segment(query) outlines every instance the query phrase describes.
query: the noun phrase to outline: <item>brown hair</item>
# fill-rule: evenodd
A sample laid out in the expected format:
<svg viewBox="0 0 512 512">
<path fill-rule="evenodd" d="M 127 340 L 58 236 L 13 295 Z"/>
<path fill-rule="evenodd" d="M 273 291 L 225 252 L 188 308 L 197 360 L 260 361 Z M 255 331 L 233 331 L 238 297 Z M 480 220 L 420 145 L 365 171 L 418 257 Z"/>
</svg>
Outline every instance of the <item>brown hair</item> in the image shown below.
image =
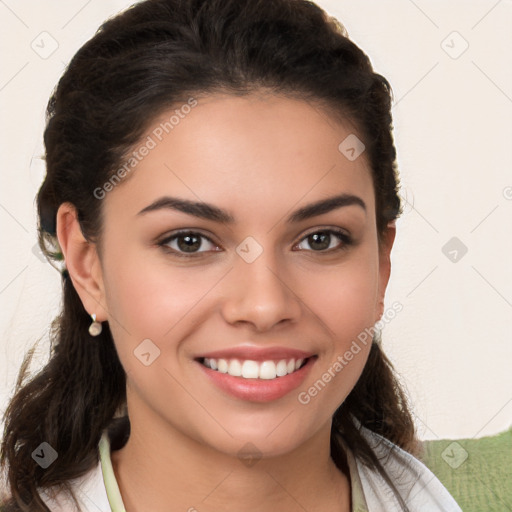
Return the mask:
<svg viewBox="0 0 512 512">
<path fill-rule="evenodd" d="M 388 222 L 397 218 L 401 212 L 391 114 L 391 87 L 385 78 L 374 72 L 367 56 L 347 37 L 342 25 L 310 1 L 298 0 L 144 0 L 103 24 L 94 37 L 75 54 L 49 101 L 45 134 L 47 174 L 38 194 L 39 242 L 50 261 L 55 261 L 56 211 L 66 201 L 75 205 L 84 236 L 92 242 L 100 242 L 102 203 L 92 192 L 111 178 L 129 149 L 134 147 L 155 117 L 169 107 L 192 96 L 222 91 L 241 96 L 261 89 L 329 106 L 333 114 L 354 121 L 366 146 L 365 153 L 372 171 L 376 202 L 376 222 L 380 242 Z M 31 353 L 24 360 L 13 397 L 5 413 L 5 425 L 0 458 L 10 490 L 10 499 L 5 502 L 2 511 L 48 511 L 36 489 L 58 486 L 74 495 L 67 481 L 85 474 L 98 463 L 98 444 L 103 430 L 114 423 L 126 400 L 126 379 L 107 323 L 94 343 L 87 332 L 90 321 L 68 275 L 63 271 L 63 310 L 53 324 L 50 361 L 28 380 L 26 375 Z M 340 434 L 358 458 L 381 473 L 393 490 L 395 486 L 361 433 L 361 425 L 385 437 L 406 450 L 414 453 L 415 431 L 407 403 L 392 366 L 377 342 L 372 344 L 368 360 L 357 384 L 332 418 L 331 453 L 338 467 L 342 466 Z M 59 453 L 56 462 L 43 470 L 30 455 L 45 440 Z"/>
</svg>

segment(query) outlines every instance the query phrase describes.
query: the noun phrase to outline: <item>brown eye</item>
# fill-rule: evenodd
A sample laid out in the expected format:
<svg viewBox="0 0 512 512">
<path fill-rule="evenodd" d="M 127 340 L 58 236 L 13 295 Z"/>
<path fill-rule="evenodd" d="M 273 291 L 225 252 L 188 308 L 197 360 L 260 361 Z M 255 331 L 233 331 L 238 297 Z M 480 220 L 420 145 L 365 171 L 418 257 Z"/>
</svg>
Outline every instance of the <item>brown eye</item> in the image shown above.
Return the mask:
<svg viewBox="0 0 512 512">
<path fill-rule="evenodd" d="M 315 250 L 321 250 L 328 249 L 330 245 L 331 239 L 331 235 L 326 232 L 318 232 L 320 233 L 315 233 L 307 237 L 308 242 L 311 248 Z"/>
<path fill-rule="evenodd" d="M 297 246 L 302 250 L 311 250 L 315 252 L 329 252 L 332 250 L 342 249 L 351 244 L 351 240 L 350 236 L 343 232 L 334 230 L 323 230 L 311 233 L 304 238 L 302 240 Z M 305 247 L 306 243 L 309 248 Z"/>
<path fill-rule="evenodd" d="M 159 245 L 169 251 L 178 255 L 195 255 L 210 251 L 214 251 L 218 249 L 216 245 L 208 238 L 200 233 L 190 232 L 181 232 L 173 235 L 160 242 Z"/>
<path fill-rule="evenodd" d="M 178 247 L 181 251 L 186 252 L 196 252 L 200 248 L 202 243 L 201 241 L 201 237 L 192 234 L 190 235 L 180 235 L 176 237 Z"/>
</svg>

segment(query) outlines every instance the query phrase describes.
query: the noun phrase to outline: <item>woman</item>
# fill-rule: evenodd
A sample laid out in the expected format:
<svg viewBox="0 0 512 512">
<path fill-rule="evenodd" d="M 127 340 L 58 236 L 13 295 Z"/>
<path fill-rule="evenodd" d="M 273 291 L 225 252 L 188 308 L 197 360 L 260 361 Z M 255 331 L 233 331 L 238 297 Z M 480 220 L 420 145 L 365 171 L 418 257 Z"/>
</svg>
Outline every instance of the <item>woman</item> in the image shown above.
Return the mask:
<svg viewBox="0 0 512 512">
<path fill-rule="evenodd" d="M 2 510 L 95 510 L 160 511 L 365 510 L 453 511 L 461 510 L 433 474 L 414 457 L 418 445 L 406 399 L 373 330 L 385 313 L 384 296 L 390 273 L 390 257 L 400 205 L 391 128 L 389 83 L 374 72 L 366 55 L 347 38 L 341 25 L 313 4 L 299 0 L 147 0 L 108 21 L 74 57 L 49 102 L 45 136 L 47 175 L 38 195 L 41 247 L 52 261 L 63 261 L 63 311 L 55 323 L 51 360 L 31 381 L 21 383 L 6 412 L 2 455 L 11 497 Z"/>
</svg>

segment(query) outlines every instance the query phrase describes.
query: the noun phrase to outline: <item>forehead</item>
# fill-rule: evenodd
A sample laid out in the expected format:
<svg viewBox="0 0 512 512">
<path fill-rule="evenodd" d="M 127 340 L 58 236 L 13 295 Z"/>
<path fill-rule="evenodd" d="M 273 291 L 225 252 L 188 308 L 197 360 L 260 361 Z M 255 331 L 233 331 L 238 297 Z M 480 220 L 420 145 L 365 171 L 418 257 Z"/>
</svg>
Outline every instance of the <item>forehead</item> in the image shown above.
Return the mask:
<svg viewBox="0 0 512 512">
<path fill-rule="evenodd" d="M 336 121 L 323 109 L 308 102 L 281 96 L 257 94 L 238 96 L 217 94 L 194 99 L 163 112 L 150 126 L 138 145 L 134 147 L 124 163 L 124 178 L 107 196 L 106 209 L 122 208 L 127 214 L 139 211 L 160 196 L 169 195 L 221 205 L 234 212 L 238 210 L 248 215 L 275 217 L 281 210 L 339 193 L 349 193 L 364 197 L 369 213 L 374 209 L 372 177 L 364 151 L 357 157 L 361 147 L 356 127 L 347 122 Z"/>
</svg>

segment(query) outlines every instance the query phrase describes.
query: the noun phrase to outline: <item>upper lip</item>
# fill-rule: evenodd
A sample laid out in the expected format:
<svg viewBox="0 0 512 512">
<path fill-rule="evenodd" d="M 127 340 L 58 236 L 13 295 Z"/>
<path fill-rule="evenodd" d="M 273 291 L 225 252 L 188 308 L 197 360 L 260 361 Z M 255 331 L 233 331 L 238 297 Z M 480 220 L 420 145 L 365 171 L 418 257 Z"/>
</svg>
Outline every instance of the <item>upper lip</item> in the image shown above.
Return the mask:
<svg viewBox="0 0 512 512">
<path fill-rule="evenodd" d="M 305 359 L 313 356 L 313 353 L 291 348 L 279 346 L 263 348 L 259 347 L 239 346 L 210 352 L 200 355 L 196 359 L 208 358 L 219 359 L 234 359 L 260 361 L 274 360 Z"/>
</svg>

